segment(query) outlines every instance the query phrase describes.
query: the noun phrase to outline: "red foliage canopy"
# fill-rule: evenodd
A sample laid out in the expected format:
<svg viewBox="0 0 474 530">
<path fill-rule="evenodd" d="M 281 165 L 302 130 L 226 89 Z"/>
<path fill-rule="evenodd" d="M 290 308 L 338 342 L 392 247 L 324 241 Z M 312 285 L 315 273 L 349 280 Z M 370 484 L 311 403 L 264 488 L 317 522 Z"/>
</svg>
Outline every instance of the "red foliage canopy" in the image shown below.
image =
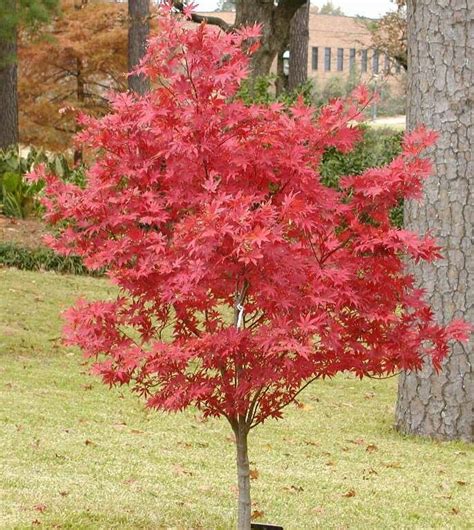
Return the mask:
<svg viewBox="0 0 474 530">
<path fill-rule="evenodd" d="M 150 407 L 174 411 L 194 404 L 207 415 L 244 419 L 250 428 L 270 417 L 277 417 L 308 381 L 347 370 L 360 376 L 389 374 L 399 369 L 419 369 L 427 356 L 437 365 L 448 350 L 448 339 L 464 337 L 465 326 L 458 322 L 441 328 L 405 268 L 406 255 L 417 261 L 439 258 L 439 249 L 431 238 L 391 227 L 388 213 L 400 198 L 418 198 L 431 164 L 419 154 L 434 141 L 434 134 L 422 129 L 406 137 L 402 154 L 387 167 L 370 169 L 362 175 L 344 177 L 338 190 L 322 185 L 318 169 L 324 150 L 331 146 L 347 152 L 362 135 L 353 124 L 361 107 L 368 103 L 366 91 L 359 89 L 346 101 L 338 100 L 316 113 L 301 102 L 286 110 L 280 104 L 247 106 L 233 98 L 248 70 L 248 58 L 259 27 L 228 35 L 204 24 L 194 29 L 172 16 L 161 16 L 158 37 L 152 39 L 141 70 L 152 79 L 153 90 L 143 97 L 120 93 L 111 98 L 112 112 L 102 119 L 82 118 L 86 129 L 79 139 L 98 152 L 84 190 L 47 175 L 47 218 L 52 222 L 69 224 L 51 244 L 59 252 L 80 254 L 89 268 L 107 267 L 109 276 L 121 289 L 116 301 L 80 302 L 68 312 L 67 339 L 96 360 L 95 369 L 108 384 L 130 383 L 137 392 L 146 396 Z"/>
</svg>

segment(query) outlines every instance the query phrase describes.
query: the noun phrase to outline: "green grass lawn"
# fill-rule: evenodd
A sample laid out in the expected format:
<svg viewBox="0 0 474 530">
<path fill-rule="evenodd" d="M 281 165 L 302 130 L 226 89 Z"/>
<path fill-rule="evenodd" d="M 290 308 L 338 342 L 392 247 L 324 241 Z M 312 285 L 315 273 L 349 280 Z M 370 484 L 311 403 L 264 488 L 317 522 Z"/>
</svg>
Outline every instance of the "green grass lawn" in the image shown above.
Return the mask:
<svg viewBox="0 0 474 530">
<path fill-rule="evenodd" d="M 0 273 L 1 296 L 0 305 L 0 455 L 0 528 L 122 528 L 231 529 L 235 523 L 236 491 L 234 473 L 234 450 L 230 429 L 224 421 L 204 421 L 196 411 L 172 416 L 148 411 L 127 389 L 110 390 L 88 374 L 79 353 L 61 345 L 59 313 L 81 294 L 88 297 L 108 297 L 113 291 L 105 280 L 2 269 Z M 271 421 L 255 430 L 249 439 L 254 478 L 252 482 L 255 514 L 259 520 L 281 524 L 286 529 L 473 528 L 473 448 L 464 443 L 440 443 L 399 436 L 392 428 L 396 380 L 360 382 L 344 375 L 333 380 L 318 383 L 303 394 L 301 408 L 290 407 L 283 422 Z"/>
</svg>

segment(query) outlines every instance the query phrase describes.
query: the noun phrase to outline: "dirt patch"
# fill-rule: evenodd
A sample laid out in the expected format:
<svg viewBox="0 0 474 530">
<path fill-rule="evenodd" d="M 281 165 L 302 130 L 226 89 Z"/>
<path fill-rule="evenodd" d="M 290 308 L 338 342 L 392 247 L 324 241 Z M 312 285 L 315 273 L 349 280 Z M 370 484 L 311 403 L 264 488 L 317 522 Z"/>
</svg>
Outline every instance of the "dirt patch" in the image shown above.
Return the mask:
<svg viewBox="0 0 474 530">
<path fill-rule="evenodd" d="M 42 237 L 48 233 L 46 226 L 41 220 L 36 218 L 22 219 L 18 219 L 10 218 L 0 215 L 0 243 L 8 242 L 17 244 L 24 247 L 33 248 L 44 246 Z"/>
</svg>

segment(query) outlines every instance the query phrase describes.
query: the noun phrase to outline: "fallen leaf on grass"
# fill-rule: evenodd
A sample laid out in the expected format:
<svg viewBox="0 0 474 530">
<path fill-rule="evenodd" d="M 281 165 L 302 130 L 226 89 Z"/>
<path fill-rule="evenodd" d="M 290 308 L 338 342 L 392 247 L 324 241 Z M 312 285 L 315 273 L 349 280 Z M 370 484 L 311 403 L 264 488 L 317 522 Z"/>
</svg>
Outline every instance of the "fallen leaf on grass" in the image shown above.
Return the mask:
<svg viewBox="0 0 474 530">
<path fill-rule="evenodd" d="M 356 493 L 354 489 L 350 489 L 345 493 L 341 496 L 348 498 L 356 496 Z"/>
<path fill-rule="evenodd" d="M 365 480 L 369 479 L 371 475 L 378 475 L 378 472 L 372 467 L 364 471 L 363 476 L 364 481 Z"/>
<path fill-rule="evenodd" d="M 354 408 L 354 405 L 350 403 L 346 403 L 342 402 L 341 405 L 345 407 L 352 408 Z"/>
<path fill-rule="evenodd" d="M 291 493 L 299 493 L 304 491 L 304 489 L 302 486 L 298 486 L 292 485 L 290 486 L 286 486 L 282 489 Z"/>
<path fill-rule="evenodd" d="M 311 405 L 306 403 L 299 402 L 298 401 L 297 406 L 300 410 L 306 411 L 310 411 L 314 409 L 315 408 Z"/>
<path fill-rule="evenodd" d="M 374 452 L 378 450 L 378 447 L 374 444 L 369 444 L 368 446 L 367 444 L 366 451 L 369 452 Z"/>
<path fill-rule="evenodd" d="M 176 474 L 180 476 L 186 475 L 191 476 L 192 476 L 193 473 L 191 471 L 187 470 L 182 466 L 180 464 L 176 464 L 172 466 L 175 473 Z"/>
<path fill-rule="evenodd" d="M 45 504 L 36 504 L 35 506 L 34 504 L 34 509 L 39 512 L 42 513 L 44 513 L 46 511 L 47 507 Z"/>
<path fill-rule="evenodd" d="M 383 464 L 386 468 L 401 469 L 402 467 L 402 465 L 398 462 L 390 462 L 392 463 L 387 463 Z"/>
<path fill-rule="evenodd" d="M 251 480 L 257 480 L 259 477 L 259 472 L 255 467 L 254 469 L 250 469 L 249 474 Z"/>
<path fill-rule="evenodd" d="M 253 510 L 252 513 L 252 519 L 260 519 L 264 517 L 265 513 L 262 511 L 257 510 Z"/>
</svg>

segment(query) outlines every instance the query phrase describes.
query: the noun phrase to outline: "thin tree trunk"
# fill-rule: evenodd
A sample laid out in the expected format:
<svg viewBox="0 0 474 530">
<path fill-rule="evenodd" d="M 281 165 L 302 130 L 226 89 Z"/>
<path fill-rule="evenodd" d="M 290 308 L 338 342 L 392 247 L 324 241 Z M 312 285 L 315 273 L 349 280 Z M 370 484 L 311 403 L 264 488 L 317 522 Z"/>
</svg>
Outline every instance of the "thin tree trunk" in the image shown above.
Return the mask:
<svg viewBox="0 0 474 530">
<path fill-rule="evenodd" d="M 76 86 L 77 94 L 77 99 L 81 108 L 83 108 L 85 100 L 85 86 L 83 74 L 82 70 L 83 68 L 82 60 L 79 58 L 76 59 L 77 77 L 77 88 Z M 78 165 L 83 162 L 83 153 L 81 148 L 77 147 L 74 149 L 73 162 L 74 160 L 74 165 Z M 79 124 L 76 124 L 76 131 L 79 131 Z"/>
<path fill-rule="evenodd" d="M 474 261 L 472 242 L 472 213 L 474 182 L 474 139 L 472 85 L 474 77 L 472 62 L 474 55 L 472 15 L 465 0 L 410 0 L 407 5 L 408 25 L 408 126 L 410 130 L 423 123 L 439 132 L 440 137 L 431 154 L 434 161 L 434 173 L 425 185 L 425 197 L 423 203 L 407 202 L 405 209 L 405 218 L 407 226 L 421 232 L 432 231 L 443 249 L 444 259 L 434 263 L 418 265 L 414 273 L 417 281 L 426 291 L 426 296 L 440 322 L 445 323 L 455 317 L 474 322 Z M 442 372 L 437 374 L 429 362 L 420 373 L 407 372 L 400 376 L 396 418 L 397 429 L 404 432 L 443 439 L 460 439 L 474 441 L 474 353 L 471 345 L 456 343 L 443 364 Z"/>
<path fill-rule="evenodd" d="M 17 83 L 17 37 L 16 30 L 13 28 L 11 36 L 5 36 L 4 39 L 0 39 L 0 149 L 5 149 L 12 145 L 17 145 L 19 136 L 18 129 L 18 106 Z M 4 9 L 11 8 L 14 13 L 15 3 L 13 0 L 7 0 L 7 5 Z"/>
<path fill-rule="evenodd" d="M 149 25 L 150 9 L 149 0 L 129 0 L 128 5 L 129 22 L 128 37 L 128 71 L 130 72 L 138 65 L 145 54 L 150 27 Z M 132 75 L 128 77 L 128 89 L 139 94 L 143 94 L 149 90 L 149 81 L 142 75 Z"/>
<path fill-rule="evenodd" d="M 242 417 L 234 428 L 236 442 L 236 452 L 238 487 L 238 530 L 250 530 L 251 526 L 251 507 L 250 484 L 250 474 L 248 454 L 248 428 Z"/>
<path fill-rule="evenodd" d="M 291 20 L 289 41 L 290 59 L 289 65 L 288 88 L 291 92 L 306 82 L 308 78 L 308 57 L 309 35 L 309 24 L 310 4 L 309 0 L 304 5 L 300 7 Z"/>
</svg>

